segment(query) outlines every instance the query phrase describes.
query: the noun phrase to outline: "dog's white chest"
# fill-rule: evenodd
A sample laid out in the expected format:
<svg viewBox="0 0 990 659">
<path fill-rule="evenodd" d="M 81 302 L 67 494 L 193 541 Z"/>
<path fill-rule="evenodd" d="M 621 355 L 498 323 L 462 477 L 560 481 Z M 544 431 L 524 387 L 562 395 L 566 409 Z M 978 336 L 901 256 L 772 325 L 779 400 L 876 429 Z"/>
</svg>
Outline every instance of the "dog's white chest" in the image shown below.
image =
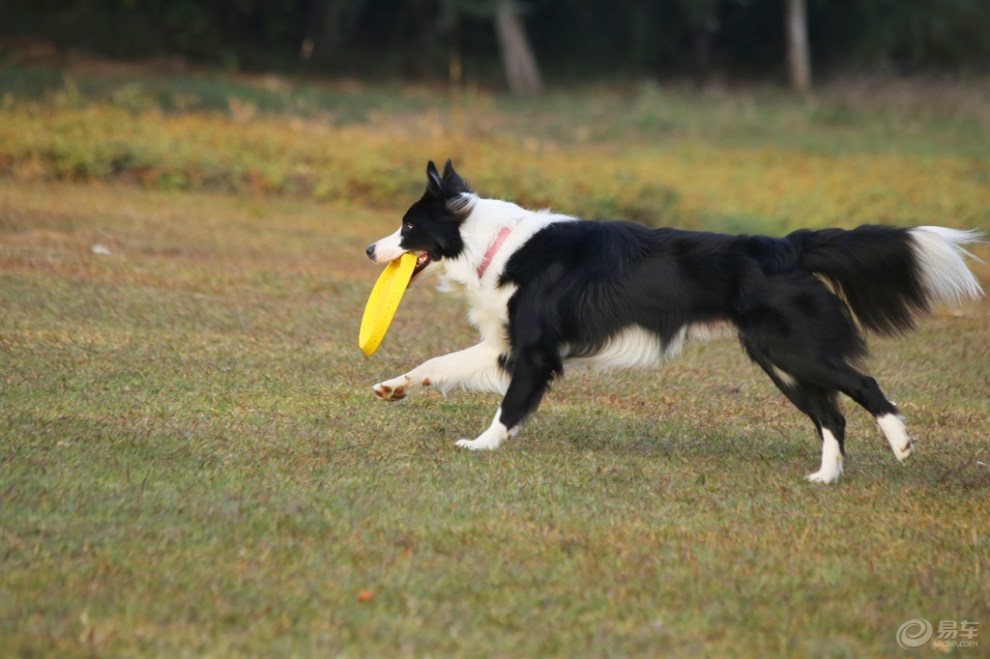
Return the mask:
<svg viewBox="0 0 990 659">
<path fill-rule="evenodd" d="M 469 322 L 478 330 L 483 340 L 495 345 L 508 347 L 508 338 L 506 334 L 509 322 L 508 313 L 508 302 L 516 290 L 516 286 L 506 286 L 498 289 L 492 289 L 484 287 L 471 288 L 465 291 L 469 308 L 468 317 Z"/>
</svg>

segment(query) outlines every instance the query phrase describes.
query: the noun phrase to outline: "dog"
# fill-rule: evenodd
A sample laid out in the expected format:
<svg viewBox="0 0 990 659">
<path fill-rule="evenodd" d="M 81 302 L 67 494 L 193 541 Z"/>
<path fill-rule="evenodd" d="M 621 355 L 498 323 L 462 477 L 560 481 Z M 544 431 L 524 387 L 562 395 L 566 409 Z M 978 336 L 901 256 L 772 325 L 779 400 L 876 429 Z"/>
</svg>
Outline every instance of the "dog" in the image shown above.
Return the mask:
<svg viewBox="0 0 990 659">
<path fill-rule="evenodd" d="M 575 365 L 611 369 L 658 365 L 675 357 L 689 337 L 721 324 L 736 334 L 746 354 L 796 407 L 812 420 L 822 446 L 821 466 L 806 479 L 820 483 L 836 483 L 843 471 L 845 419 L 837 403 L 840 391 L 872 414 L 898 460 L 908 459 L 914 448 L 898 409 L 859 367 L 867 352 L 864 331 L 895 335 L 906 331 L 936 303 L 959 303 L 982 296 L 981 286 L 966 265 L 967 245 L 981 241 L 979 232 L 928 226 L 909 228 L 867 225 L 852 229 L 799 230 L 780 238 L 645 227 L 631 222 L 585 220 L 478 196 L 447 161 L 441 175 L 432 161 L 428 162 L 426 192 L 406 211 L 399 230 L 367 247 L 368 258 L 382 265 L 408 252 L 418 255 L 413 280 L 426 270 L 442 270 L 441 290 L 461 291 L 469 305 L 468 321 L 478 329 L 481 341 L 473 347 L 429 360 L 406 373 L 373 386 L 373 393 L 385 401 L 397 401 L 426 386 L 445 391 L 455 387 L 502 394 L 502 401 L 489 427 L 475 439 L 462 439 L 455 444 L 469 450 L 494 450 L 516 435 L 555 380 Z"/>
</svg>

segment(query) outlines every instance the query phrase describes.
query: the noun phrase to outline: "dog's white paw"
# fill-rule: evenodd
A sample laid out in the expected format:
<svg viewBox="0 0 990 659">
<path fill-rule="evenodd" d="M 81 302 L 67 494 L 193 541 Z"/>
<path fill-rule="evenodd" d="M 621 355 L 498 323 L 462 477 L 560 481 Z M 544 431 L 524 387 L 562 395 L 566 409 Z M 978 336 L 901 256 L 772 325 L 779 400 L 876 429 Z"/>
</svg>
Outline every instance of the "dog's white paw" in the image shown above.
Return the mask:
<svg viewBox="0 0 990 659">
<path fill-rule="evenodd" d="M 474 440 L 464 439 L 458 440 L 455 445 L 458 447 L 474 451 L 488 450 L 490 451 L 498 449 L 502 443 L 496 439 L 486 437 L 485 434 Z"/>
<path fill-rule="evenodd" d="M 502 424 L 500 420 L 501 414 L 501 408 L 496 413 L 491 425 L 487 430 L 474 440 L 463 439 L 456 441 L 456 446 L 470 450 L 476 451 L 483 450 L 496 450 L 507 440 L 516 436 L 518 432 L 518 426 L 511 429 Z"/>
<path fill-rule="evenodd" d="M 840 445 L 830 430 L 822 428 L 822 457 L 820 469 L 806 477 L 808 481 L 819 483 L 836 483 L 843 471 L 843 457 Z"/>
<path fill-rule="evenodd" d="M 806 478 L 809 482 L 829 484 L 838 482 L 842 470 L 836 470 L 820 470 L 808 475 Z"/>
<path fill-rule="evenodd" d="M 410 390 L 411 379 L 406 376 L 401 376 L 373 385 L 373 393 L 383 400 L 391 402 L 401 400 L 407 396 Z"/>
<path fill-rule="evenodd" d="M 914 450 L 914 445 L 910 438 L 908 438 L 906 443 L 901 447 L 892 447 L 894 454 L 898 461 L 903 462 L 913 454 Z"/>
<path fill-rule="evenodd" d="M 876 418 L 877 422 L 887 439 L 894 455 L 901 462 L 905 461 L 913 452 L 913 443 L 905 428 L 903 420 L 901 417 L 895 414 L 887 414 Z"/>
<path fill-rule="evenodd" d="M 483 450 L 495 450 L 499 448 L 505 440 L 509 439 L 514 434 L 496 420 L 487 430 L 474 440 L 462 439 L 456 442 L 456 446 L 470 450 L 476 451 Z"/>
</svg>

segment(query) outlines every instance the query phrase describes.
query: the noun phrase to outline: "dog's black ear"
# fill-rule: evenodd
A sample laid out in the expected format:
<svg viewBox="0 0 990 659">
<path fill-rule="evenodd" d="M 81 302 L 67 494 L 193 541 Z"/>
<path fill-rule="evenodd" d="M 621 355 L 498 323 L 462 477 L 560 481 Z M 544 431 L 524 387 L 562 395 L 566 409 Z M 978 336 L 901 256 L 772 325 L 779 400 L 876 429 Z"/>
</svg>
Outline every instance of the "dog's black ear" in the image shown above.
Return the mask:
<svg viewBox="0 0 990 659">
<path fill-rule="evenodd" d="M 431 195 L 440 199 L 444 198 L 443 184 L 434 162 L 431 159 L 428 163 L 426 172 L 427 174 L 427 190 Z"/>
<path fill-rule="evenodd" d="M 472 192 L 466 181 L 455 171 L 452 161 L 448 159 L 445 164 L 443 174 L 443 187 L 446 197 L 450 198 L 458 196 L 463 193 Z"/>
</svg>

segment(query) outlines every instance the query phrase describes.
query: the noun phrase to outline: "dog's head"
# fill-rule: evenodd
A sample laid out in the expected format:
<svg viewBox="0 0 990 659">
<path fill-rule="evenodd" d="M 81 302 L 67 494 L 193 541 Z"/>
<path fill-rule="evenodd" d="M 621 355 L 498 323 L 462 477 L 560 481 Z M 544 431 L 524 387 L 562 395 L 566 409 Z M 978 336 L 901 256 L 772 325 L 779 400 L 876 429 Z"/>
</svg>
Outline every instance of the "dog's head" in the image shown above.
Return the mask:
<svg viewBox="0 0 990 659">
<path fill-rule="evenodd" d="M 433 161 L 427 164 L 427 185 L 424 195 L 410 207 L 403 217 L 400 230 L 368 246 L 366 253 L 375 263 L 386 263 L 408 252 L 417 253 L 418 259 L 414 276 L 427 267 L 430 263 L 459 256 L 465 247 L 460 232 L 460 226 L 470 213 L 473 195 L 468 185 L 455 171 L 451 161 L 447 160 L 441 177 Z"/>
</svg>

